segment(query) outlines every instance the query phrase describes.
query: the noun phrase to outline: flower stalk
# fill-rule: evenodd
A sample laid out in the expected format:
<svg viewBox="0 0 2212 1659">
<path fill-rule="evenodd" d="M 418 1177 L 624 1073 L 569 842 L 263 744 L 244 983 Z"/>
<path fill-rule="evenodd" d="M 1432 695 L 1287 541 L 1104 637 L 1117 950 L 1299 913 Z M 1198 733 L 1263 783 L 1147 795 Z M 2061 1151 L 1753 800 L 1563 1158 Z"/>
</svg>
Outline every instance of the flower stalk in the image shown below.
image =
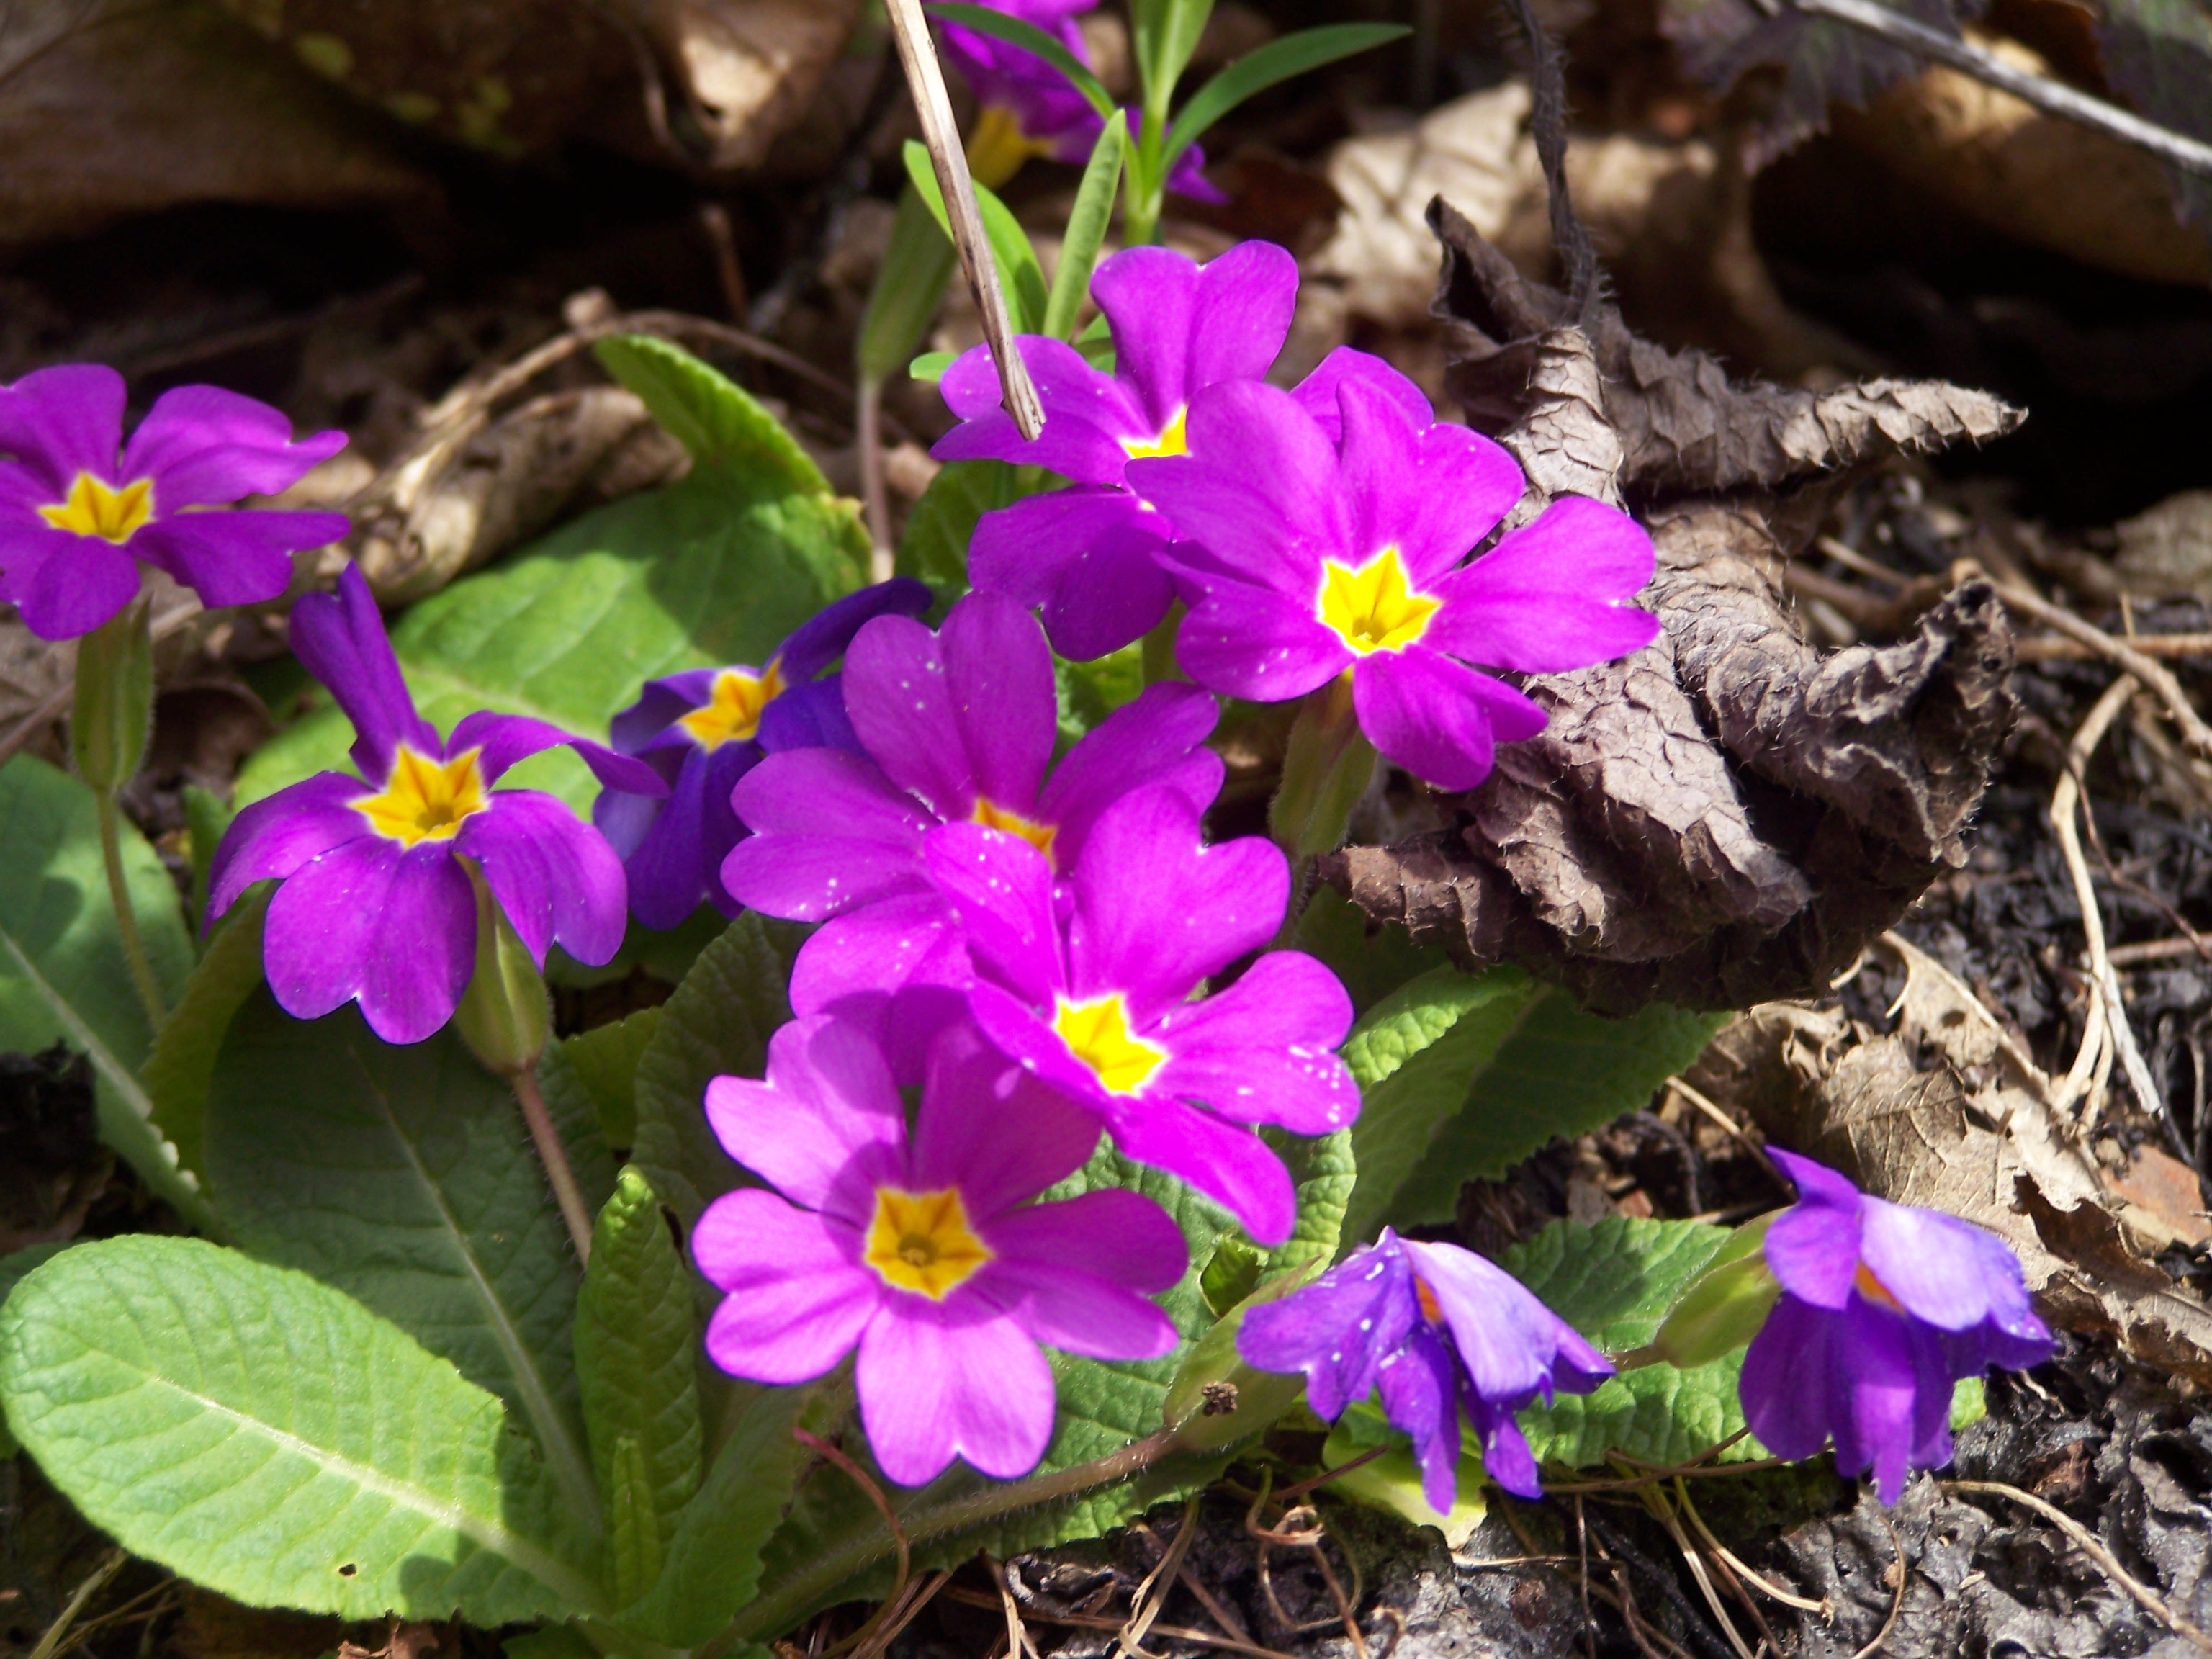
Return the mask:
<svg viewBox="0 0 2212 1659">
<path fill-rule="evenodd" d="M 131 900 L 121 855 L 118 794 L 143 760 L 150 732 L 153 691 L 152 649 L 149 606 L 142 598 L 79 639 L 74 707 L 70 727 L 72 757 L 77 771 L 94 793 L 103 867 L 132 985 L 155 1031 L 167 1018 L 167 1006 L 150 963 Z"/>
<path fill-rule="evenodd" d="M 1269 828 L 1274 840 L 1295 860 L 1307 860 L 1334 850 L 1345 842 L 1350 817 L 1373 778 L 1377 751 L 1360 730 L 1353 700 L 1352 675 L 1347 671 L 1303 700 L 1291 727 L 1279 788 L 1270 806 Z"/>
</svg>

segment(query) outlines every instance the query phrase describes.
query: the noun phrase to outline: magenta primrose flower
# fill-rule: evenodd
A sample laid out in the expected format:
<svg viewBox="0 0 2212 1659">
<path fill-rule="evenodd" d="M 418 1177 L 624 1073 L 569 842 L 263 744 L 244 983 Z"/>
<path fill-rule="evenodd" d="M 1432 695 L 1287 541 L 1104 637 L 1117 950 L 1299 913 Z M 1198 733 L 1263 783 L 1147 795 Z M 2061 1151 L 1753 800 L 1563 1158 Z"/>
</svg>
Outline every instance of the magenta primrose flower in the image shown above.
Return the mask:
<svg viewBox="0 0 2212 1659">
<path fill-rule="evenodd" d="M 1155 786 L 1127 794 L 1100 816 L 1076 859 L 1060 873 L 1025 840 L 977 824 L 948 824 L 928 836 L 924 860 L 957 924 L 927 949 L 900 951 L 880 927 L 833 923 L 807 942 L 793 978 L 793 1000 L 834 1009 L 844 997 L 905 989 L 897 978 L 913 962 L 939 988 L 955 988 L 987 1037 L 1044 1084 L 1102 1117 L 1126 1157 L 1167 1171 L 1225 1206 L 1262 1244 L 1288 1238 L 1297 1211 L 1290 1176 L 1253 1126 L 1274 1123 L 1299 1134 L 1325 1134 L 1351 1123 L 1359 1109 L 1358 1091 L 1336 1053 L 1353 1018 L 1348 995 L 1330 969 L 1301 951 L 1268 951 L 1224 990 L 1194 997 L 1206 981 L 1271 940 L 1285 914 L 1290 873 L 1282 853 L 1261 837 L 1204 846 L 1196 808 L 1171 789 Z"/>
<path fill-rule="evenodd" d="M 733 806 L 754 834 L 737 844 L 722 866 L 723 884 L 738 901 L 769 915 L 816 921 L 890 900 L 919 899 L 927 909 L 940 908 L 921 859 L 925 834 L 941 822 L 975 822 L 1018 836 L 1061 866 L 1078 856 L 1099 813 L 1125 793 L 1145 783 L 1165 783 L 1199 811 L 1211 804 L 1224 778 L 1223 762 L 1204 745 L 1219 712 L 1214 698 L 1190 685 L 1158 684 L 1106 719 L 1053 766 L 1058 710 L 1051 654 L 1036 621 L 1012 600 L 973 593 L 956 602 L 937 633 L 905 617 L 872 619 L 853 637 L 841 675 L 845 708 L 860 753 L 814 748 L 770 754 L 738 783 Z"/>
<path fill-rule="evenodd" d="M 1880 1500 L 1895 1504 L 1911 1470 L 1940 1467 L 1952 1457 L 1949 1419 L 1955 1382 L 1995 1365 L 2020 1370 L 2044 1362 L 2054 1350 L 2050 1331 L 2031 1308 L 2020 1262 L 1996 1236 L 1957 1217 L 1863 1195 L 1846 1177 L 1812 1160 L 1769 1148 L 1798 1189 L 1798 1201 L 1775 1218 L 1764 1237 L 1764 1255 L 1784 1291 L 1747 1352 L 1739 1390 L 1752 1432 L 1776 1455 L 1793 1461 L 1814 1456 L 1832 1438 L 1838 1473 L 1873 1472 Z"/>
<path fill-rule="evenodd" d="M 858 628 L 880 614 L 920 615 L 931 603 L 927 587 L 910 579 L 896 578 L 847 596 L 826 607 L 784 641 L 763 665 L 699 669 L 647 681 L 637 702 L 614 717 L 610 737 L 613 749 L 646 762 L 664 782 L 665 799 L 608 787 L 594 801 L 593 821 L 624 861 L 631 912 L 648 928 L 673 929 L 703 902 L 733 917 L 742 907 L 724 890 L 721 863 L 747 830 L 731 805 L 732 788 L 767 752 L 805 748 L 857 749 L 836 676 L 822 673 L 843 653 Z"/>
<path fill-rule="evenodd" d="M 106 365 L 69 365 L 37 371 L 0 390 L 0 598 L 15 604 L 31 631 L 50 641 L 81 636 L 117 615 L 138 592 L 141 559 L 194 590 L 210 608 L 257 603 L 279 596 L 291 582 L 291 552 L 335 542 L 350 528 L 343 514 L 259 509 L 211 513 L 252 494 L 281 491 L 346 444 L 345 434 L 333 429 L 294 442 L 289 420 L 271 406 L 211 386 L 188 386 L 163 393 L 126 444 L 123 441 L 125 381 Z"/>
<path fill-rule="evenodd" d="M 264 960 L 271 991 L 289 1014 L 315 1019 L 356 999 L 368 1026 L 386 1042 L 410 1043 L 429 1036 L 451 1018 L 473 970 L 477 929 L 475 894 L 465 863 L 479 870 L 489 891 L 539 965 L 554 941 L 586 964 L 606 963 L 619 946 L 625 927 L 624 872 L 606 842 L 551 794 L 490 787 L 515 763 L 554 745 L 574 747 L 605 785 L 645 794 L 667 787 L 648 765 L 533 719 L 481 711 L 464 717 L 444 740 L 416 711 L 365 578 L 351 565 L 341 574 L 337 595 L 307 594 L 291 613 L 294 651 L 350 719 L 357 734 L 350 753 L 361 775 L 322 772 L 245 808 L 229 826 L 211 861 L 209 916 L 218 917 L 256 880 L 283 880 L 265 916 Z"/>
<path fill-rule="evenodd" d="M 960 1455 L 988 1476 L 1018 1477 L 1037 1463 L 1052 1433 L 1056 1390 L 1040 1344 L 1101 1360 L 1155 1358 L 1175 1347 L 1176 1330 L 1148 1297 L 1177 1283 L 1188 1261 L 1182 1233 L 1161 1206 L 1133 1191 L 1105 1188 L 1050 1204 L 1031 1200 L 1084 1164 L 1098 1139 L 1096 1119 L 1035 1085 L 969 1030 L 954 1026 L 936 1040 L 912 1137 L 887 1060 L 866 1034 L 831 1018 L 793 1021 L 770 1039 L 766 1081 L 721 1076 L 708 1085 L 705 1109 L 724 1149 L 775 1188 L 731 1192 L 708 1207 L 692 1237 L 699 1269 L 726 1294 L 705 1339 L 710 1357 L 730 1373 L 767 1383 L 799 1383 L 824 1373 L 857 1345 L 855 1380 L 862 1422 L 882 1470 L 900 1485 L 922 1485 Z"/>
<path fill-rule="evenodd" d="M 1247 240 L 1201 267 L 1185 256 L 1156 246 L 1128 249 L 1103 262 L 1093 276 L 1091 291 L 1110 322 L 1117 359 L 1112 375 L 1092 368 L 1070 344 L 1040 336 L 1020 336 L 1019 348 L 1035 380 L 1048 420 L 1039 438 L 1024 441 L 1004 410 L 988 346 L 974 347 L 953 363 L 939 383 L 947 404 L 963 422 L 933 448 L 939 459 L 992 459 L 1041 465 L 1073 481 L 1071 487 L 1024 499 L 981 518 L 969 544 L 970 576 L 975 586 L 1040 608 L 1054 649 L 1073 660 L 1092 659 L 1135 640 L 1165 616 L 1176 590 L 1156 557 L 1173 534 L 1170 519 L 1133 495 L 1125 477 L 1133 459 L 1187 453 L 1187 413 L 1196 393 L 1216 382 L 1258 379 L 1279 354 L 1294 313 L 1297 264 L 1284 248 Z M 1229 454 L 1223 464 L 1236 469 L 1243 458 Z"/>
<path fill-rule="evenodd" d="M 1346 675 L 1359 726 L 1383 756 L 1441 789 L 1468 790 L 1490 773 L 1495 743 L 1531 738 L 1545 726 L 1544 710 L 1519 690 L 1469 665 L 1530 672 L 1557 672 L 1615 659 L 1650 643 L 1659 622 L 1628 602 L 1653 574 L 1650 539 L 1628 515 L 1587 498 L 1563 498 L 1471 563 L 1466 556 L 1518 500 L 1525 486 L 1516 465 L 1499 446 L 1466 428 L 1415 417 L 1412 401 L 1364 374 L 1340 380 L 1340 441 L 1294 396 L 1251 380 L 1218 384 L 1195 393 L 1188 416 L 1189 453 L 1130 462 L 1129 487 L 1168 516 L 1183 539 L 1159 556 L 1194 601 L 1177 637 L 1177 660 L 1197 683 L 1230 696 L 1270 702 L 1300 697 Z"/>
<path fill-rule="evenodd" d="M 1452 1245 L 1405 1240 L 1386 1227 L 1379 1238 L 1291 1296 L 1249 1309 L 1237 1332 L 1238 1351 L 1246 1362 L 1263 1370 L 1305 1373 L 1308 1402 L 1317 1415 L 1332 1421 L 1378 1388 L 1387 1419 L 1412 1436 L 1427 1502 L 1440 1515 L 1452 1509 L 1461 1444 L 1461 1408 L 1476 1428 L 1487 1474 L 1506 1490 L 1531 1499 L 1541 1494 L 1537 1468 L 1514 1414 L 1540 1396 L 1548 1405 L 1557 1391 L 1588 1395 L 1614 1371 L 1612 1364 L 1510 1274 L 1479 1255 Z"/>
</svg>

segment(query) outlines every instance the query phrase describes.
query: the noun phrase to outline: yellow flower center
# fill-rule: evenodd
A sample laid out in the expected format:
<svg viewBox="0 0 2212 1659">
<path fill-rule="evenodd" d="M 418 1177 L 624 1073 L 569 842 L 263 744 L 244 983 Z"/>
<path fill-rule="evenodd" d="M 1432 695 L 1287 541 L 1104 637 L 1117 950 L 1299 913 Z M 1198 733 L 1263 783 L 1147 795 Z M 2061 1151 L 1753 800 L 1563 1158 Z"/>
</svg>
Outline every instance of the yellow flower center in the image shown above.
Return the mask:
<svg viewBox="0 0 2212 1659">
<path fill-rule="evenodd" d="M 153 518 L 153 479 L 141 478 L 118 489 L 88 471 L 79 471 L 64 501 L 39 507 L 40 515 L 52 527 L 80 536 L 100 538 L 120 546 Z"/>
<path fill-rule="evenodd" d="M 886 1187 L 878 1188 L 875 1212 L 867 1232 L 864 1259 L 886 1285 L 940 1300 L 992 1260 L 994 1254 L 975 1234 L 968 1219 L 959 1192 L 955 1188 L 917 1194 Z"/>
<path fill-rule="evenodd" d="M 1165 1050 L 1130 1033 L 1123 998 L 1117 993 L 1081 1003 L 1059 1001 L 1052 1026 L 1073 1054 L 1090 1068 L 1110 1091 L 1125 1094 L 1136 1092 L 1167 1058 Z"/>
<path fill-rule="evenodd" d="M 750 740 L 757 735 L 765 707 L 786 689 L 778 661 L 772 659 L 757 676 L 736 669 L 724 670 L 716 676 L 708 703 L 679 720 L 679 723 L 704 750 L 711 750 L 727 742 Z"/>
<path fill-rule="evenodd" d="M 1058 826 L 1036 821 L 997 805 L 987 798 L 978 796 L 971 814 L 971 821 L 981 826 L 1018 836 L 1031 844 L 1051 861 Z"/>
<path fill-rule="evenodd" d="M 1030 137 L 1022 131 L 1018 114 L 1006 105 L 985 103 L 979 110 L 965 146 L 970 173 L 976 182 L 994 190 L 1009 181 L 1030 158 L 1049 155 L 1054 147 L 1051 142 Z"/>
<path fill-rule="evenodd" d="M 1390 545 L 1357 569 L 1328 559 L 1316 605 L 1320 621 L 1334 631 L 1352 650 L 1364 655 L 1380 650 L 1401 650 L 1419 639 L 1442 602 L 1436 598 L 1411 591 L 1402 559 L 1395 545 Z"/>
<path fill-rule="evenodd" d="M 1164 429 L 1151 441 L 1122 439 L 1122 447 L 1132 459 L 1185 455 L 1188 452 L 1187 423 L 1187 410 L 1179 410 Z"/>
<path fill-rule="evenodd" d="M 441 763 L 403 744 L 398 750 L 383 793 L 352 802 L 377 831 L 410 848 L 426 840 L 450 840 L 467 817 L 487 808 L 488 799 L 477 760 L 480 750 L 475 747 Z"/>
<path fill-rule="evenodd" d="M 1856 1269 L 1853 1283 L 1856 1289 L 1869 1300 L 1897 1312 L 1904 1312 L 1901 1304 L 1893 1293 L 1863 1261 Z"/>
</svg>

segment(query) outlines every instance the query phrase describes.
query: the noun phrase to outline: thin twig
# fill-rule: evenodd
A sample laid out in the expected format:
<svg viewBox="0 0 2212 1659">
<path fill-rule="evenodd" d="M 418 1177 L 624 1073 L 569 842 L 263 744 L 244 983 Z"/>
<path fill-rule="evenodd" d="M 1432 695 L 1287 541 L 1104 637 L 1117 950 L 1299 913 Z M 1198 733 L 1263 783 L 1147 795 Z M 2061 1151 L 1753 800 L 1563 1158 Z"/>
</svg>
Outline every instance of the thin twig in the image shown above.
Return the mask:
<svg viewBox="0 0 2212 1659">
<path fill-rule="evenodd" d="M 1832 1618 L 1832 1605 L 1826 1601 L 1814 1601 L 1780 1588 L 1747 1565 L 1717 1538 L 1696 1509 L 1683 1481 L 1678 1477 L 1675 1481 L 1677 1503 L 1705 1547 L 1738 1576 L 1775 1601 L 1801 1611 L 1816 1614 L 1826 1620 Z"/>
<path fill-rule="evenodd" d="M 1722 1129 L 1736 1139 L 1777 1182 L 1787 1184 L 1761 1145 L 1754 1139 L 1724 1109 L 1677 1075 L 1670 1075 L 1665 1081 L 1665 1086 L 1677 1093 Z"/>
<path fill-rule="evenodd" d="M 1256 1659 L 1291 1659 L 1280 1650 L 1193 1628 L 1156 1624 L 1152 1628 L 1156 1634 L 1171 1640 L 1248 1655 Z M 1025 1616 L 1038 1622 L 1076 1628 L 1112 1632 L 1122 1629 L 1125 1620 L 1115 1617 L 1074 1613 L 1057 1613 L 1032 1607 Z M 998 1608 L 998 1599 L 957 1586 L 945 1591 L 946 1599 L 980 1607 Z"/>
<path fill-rule="evenodd" d="M 27 1659 L 52 1659 L 70 1627 L 89 1603 L 122 1569 L 131 1558 L 123 1549 L 112 1549 L 77 1587 L 52 1624 L 48 1626 Z"/>
<path fill-rule="evenodd" d="M 1142 1645 L 1145 1638 L 1159 1613 L 1196 1536 L 1203 1492 L 1194 1493 L 1187 1503 L 1176 1534 L 1165 1548 L 1159 1562 L 1139 1585 L 1132 1599 L 1131 1613 L 1121 1629 L 1116 1644 L 1118 1651 L 1134 1659 L 1152 1659 Z"/>
<path fill-rule="evenodd" d="M 2168 1629 L 2205 1652 L 2212 1654 L 2212 1636 L 2170 1606 L 2160 1595 L 2130 1574 L 2088 1528 L 2043 1498 L 2002 1483 L 1958 1480 L 1942 1481 L 1943 1490 L 1955 1493 L 1979 1493 L 2003 1498 L 2033 1511 L 2061 1529 L 2078 1547 L 2142 1607 Z"/>
<path fill-rule="evenodd" d="M 1924 58 L 1931 58 L 2010 94 L 2051 114 L 2087 126 L 2153 155 L 2170 165 L 2201 177 L 2212 178 L 2212 148 L 2049 77 L 2021 70 L 1989 52 L 1869 0 L 1792 0 L 1796 9 L 1838 21 Z"/>
<path fill-rule="evenodd" d="M 2144 655 L 2154 657 L 2195 657 L 2212 655 L 2212 634 L 2202 633 L 2142 634 L 2130 638 L 2130 646 Z M 2034 636 L 2015 642 L 2015 659 L 2023 662 L 2096 659 L 2104 654 L 2097 648 L 2068 637 Z"/>
<path fill-rule="evenodd" d="M 2066 766 L 2051 799 L 2050 817 L 2069 872 L 2081 909 L 2090 974 L 2101 994 L 2105 1023 L 2130 1086 L 2145 1111 L 2163 1112 L 2163 1096 L 2155 1085 L 2129 1023 L 2116 975 L 2109 960 L 2100 910 L 2079 837 L 2075 812 L 2087 806 L 2079 781 L 2102 738 L 2138 688 L 2132 675 L 2123 674 L 2110 686 L 2081 723 L 2069 745 Z M 2093 1113 L 2083 1114 L 2084 1132 L 2094 1124 Z"/>
<path fill-rule="evenodd" d="M 1713 1583 L 1703 1553 L 1691 1541 L 1666 1498 L 1663 1487 L 1654 1482 L 1638 1493 L 1648 1510 L 1660 1522 L 1678 1550 L 1725 1638 L 1741 1659 L 1753 1659 L 1753 1650 L 1737 1630 Z"/>
<path fill-rule="evenodd" d="M 948 1583 L 952 1576 L 950 1571 L 939 1570 L 915 1583 L 893 1607 L 889 1617 L 851 1650 L 851 1659 L 877 1659 Z"/>
<path fill-rule="evenodd" d="M 975 300 L 1000 384 L 1006 409 L 1023 438 L 1033 441 L 1042 432 L 1045 416 L 1034 385 L 1015 344 L 1012 324 L 983 228 L 960 135 L 920 0 L 886 0 L 886 9 L 947 213 L 956 251 Z"/>
<path fill-rule="evenodd" d="M 871 538 L 870 580 L 874 584 L 890 580 L 895 573 L 895 553 L 891 538 L 881 426 L 882 382 L 876 376 L 863 374 L 859 382 L 854 419 L 865 520 Z"/>
<path fill-rule="evenodd" d="M 588 1267 L 593 1229 L 592 1219 L 539 1087 L 534 1061 L 514 1071 L 509 1080 L 540 1160 L 547 1176 L 580 1265 Z"/>
<path fill-rule="evenodd" d="M 2011 584 L 1999 584 L 1997 592 L 2009 608 L 2020 610 L 2091 648 L 2142 683 L 2157 695 L 2179 727 L 2187 745 L 2208 760 L 2212 760 L 2212 727 L 2199 715 L 2178 680 L 2170 671 L 2133 647 L 2027 590 Z"/>
<path fill-rule="evenodd" d="M 2212 962 L 2212 943 L 2201 937 L 2177 938 L 2113 946 L 2108 950 L 2108 959 L 2115 968 L 2132 967 L 2156 962 L 2195 957 Z"/>
<path fill-rule="evenodd" d="M 835 1653 L 859 1646 L 894 1613 L 894 1609 L 903 1598 L 910 1581 L 911 1557 L 909 1544 L 895 1510 L 879 1484 L 839 1448 L 799 1426 L 792 1428 L 792 1437 L 836 1467 L 862 1491 L 884 1520 L 892 1535 L 897 1557 L 892 1592 L 855 1634 L 830 1652 Z"/>
</svg>

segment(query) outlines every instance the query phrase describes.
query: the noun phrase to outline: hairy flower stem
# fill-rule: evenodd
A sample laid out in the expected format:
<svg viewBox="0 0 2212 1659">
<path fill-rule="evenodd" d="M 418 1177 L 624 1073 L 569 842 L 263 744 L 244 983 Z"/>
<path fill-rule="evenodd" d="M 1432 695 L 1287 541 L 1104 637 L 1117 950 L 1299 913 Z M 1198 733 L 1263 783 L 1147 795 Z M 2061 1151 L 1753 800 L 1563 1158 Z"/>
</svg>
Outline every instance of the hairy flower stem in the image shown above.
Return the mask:
<svg viewBox="0 0 2212 1659">
<path fill-rule="evenodd" d="M 95 795 L 97 822 L 104 868 L 116 918 L 118 936 L 135 988 L 155 1032 L 158 1032 L 167 1019 L 167 1011 L 143 942 L 129 891 L 121 855 L 119 809 L 114 796 L 102 793 Z"/>
<path fill-rule="evenodd" d="M 541 1163 L 548 1177 L 580 1265 L 588 1266 L 593 1228 L 592 1220 L 539 1087 L 534 1060 L 511 1073 L 510 1081 Z"/>
<path fill-rule="evenodd" d="M 1165 1428 L 1095 1461 L 1018 1481 L 997 1485 L 939 1504 L 902 1510 L 898 1519 L 911 1548 L 967 1532 L 1018 1511 L 1071 1497 L 1139 1474 L 1179 1449 L 1175 1431 Z M 695 1651 L 696 1659 L 717 1659 L 735 1644 L 772 1638 L 803 1616 L 816 1599 L 896 1551 L 897 1543 L 889 1528 L 877 1528 L 857 1535 L 816 1558 L 806 1572 L 747 1607 L 723 1634 Z"/>
</svg>

